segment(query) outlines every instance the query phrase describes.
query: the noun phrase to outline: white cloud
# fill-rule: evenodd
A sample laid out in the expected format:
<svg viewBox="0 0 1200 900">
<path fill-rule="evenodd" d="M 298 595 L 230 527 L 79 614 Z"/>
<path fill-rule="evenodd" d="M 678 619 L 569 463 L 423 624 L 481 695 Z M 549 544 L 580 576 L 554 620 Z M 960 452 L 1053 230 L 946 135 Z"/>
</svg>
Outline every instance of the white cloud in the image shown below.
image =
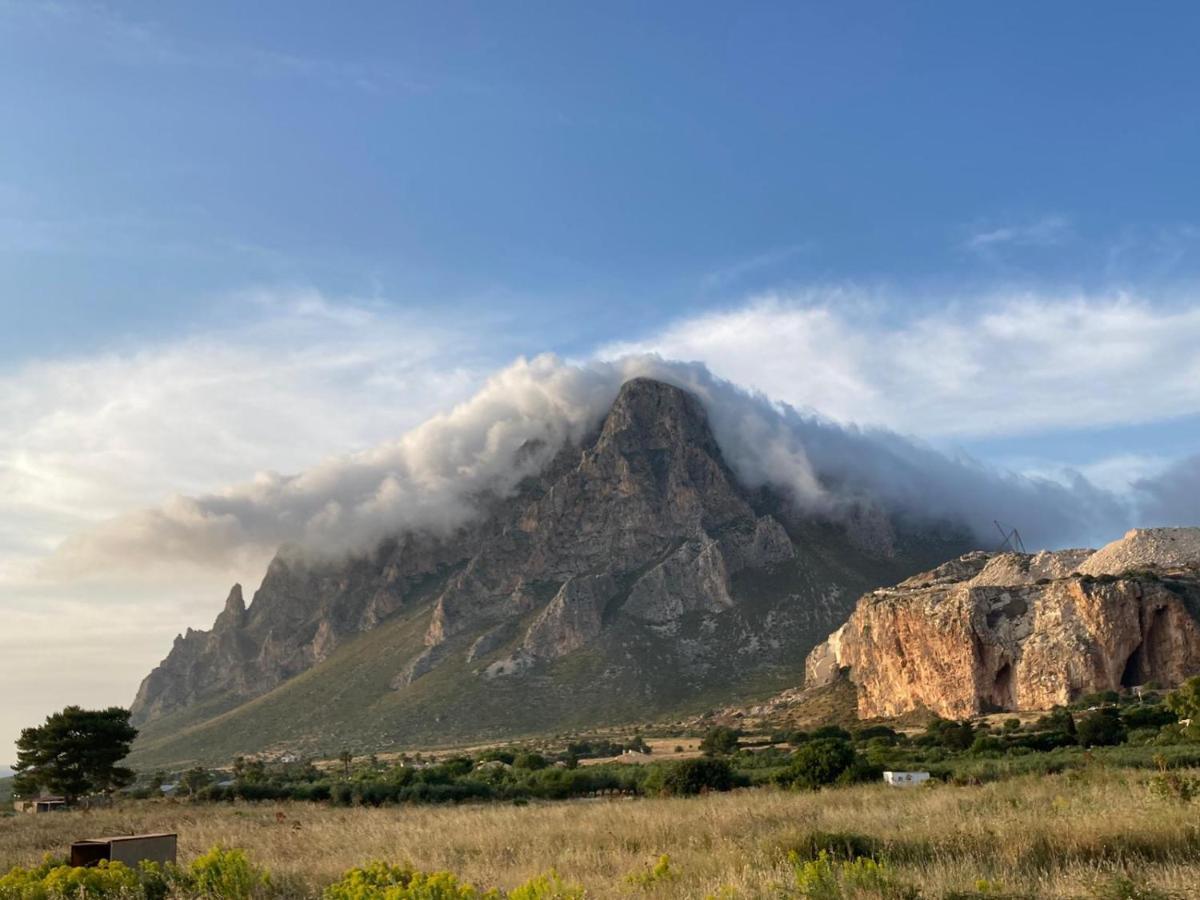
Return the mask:
<svg viewBox="0 0 1200 900">
<path fill-rule="evenodd" d="M 843 426 L 771 401 L 712 375 L 703 364 L 672 362 L 650 354 L 572 365 L 549 355 L 520 360 L 493 375 L 474 396 L 395 439 L 353 455 L 331 457 L 295 475 L 266 474 L 216 492 L 170 498 L 167 502 L 112 518 L 71 536 L 45 563 L 44 572 L 73 579 L 107 570 L 158 564 L 232 568 L 263 557 L 284 542 L 297 542 L 319 554 L 363 550 L 389 534 L 414 529 L 446 533 L 478 515 L 480 497 L 510 495 L 523 478 L 542 468 L 565 445 L 576 443 L 597 425 L 626 379 L 643 374 L 684 387 L 703 398 L 718 444 L 740 479 L 749 486 L 772 485 L 785 490 L 797 504 L 813 513 L 838 517 L 864 499 L 907 512 L 962 521 L 983 534 L 993 517 L 1020 522 L 1027 539 L 1040 545 L 1076 543 L 1124 529 L 1134 520 L 1130 503 L 1074 474 L 1065 481 L 1025 477 L 945 454 L 889 431 Z"/>
<path fill-rule="evenodd" d="M 282 297 L 260 292 L 240 299 L 260 313 L 242 325 L 141 350 L 35 362 L 0 375 L 0 522 L 0 573 L 11 574 L 19 559 L 48 549 L 74 533 L 129 510 L 160 504 L 171 495 L 221 490 L 261 472 L 302 470 L 332 453 L 371 447 L 413 426 L 471 392 L 495 363 L 481 355 L 474 338 L 420 317 L 379 313 L 363 307 L 330 305 L 311 292 L 297 291 Z"/>
<path fill-rule="evenodd" d="M 739 282 L 751 275 L 776 268 L 786 262 L 813 249 L 807 242 L 768 250 L 744 257 L 708 272 L 701 279 L 701 286 L 706 289 L 716 289 L 726 287 Z"/>
<path fill-rule="evenodd" d="M 929 437 L 973 437 L 1147 422 L 1200 413 L 1200 304 L 1156 305 L 1128 295 L 1056 297 L 1022 294 L 972 298 L 961 306 L 944 302 L 933 311 L 897 321 L 896 310 L 904 307 L 903 298 L 875 298 L 846 288 L 783 296 L 768 296 L 738 308 L 681 319 L 658 333 L 602 349 L 603 357 L 652 352 L 671 358 L 703 361 L 718 375 L 798 407 L 817 409 L 839 421 L 871 424 Z"/>
<path fill-rule="evenodd" d="M 967 249 L 986 254 L 1004 247 L 1052 247 L 1064 243 L 1072 237 L 1073 231 L 1069 220 L 1064 217 L 1054 215 L 1023 223 L 976 228 L 964 243 Z"/>
</svg>

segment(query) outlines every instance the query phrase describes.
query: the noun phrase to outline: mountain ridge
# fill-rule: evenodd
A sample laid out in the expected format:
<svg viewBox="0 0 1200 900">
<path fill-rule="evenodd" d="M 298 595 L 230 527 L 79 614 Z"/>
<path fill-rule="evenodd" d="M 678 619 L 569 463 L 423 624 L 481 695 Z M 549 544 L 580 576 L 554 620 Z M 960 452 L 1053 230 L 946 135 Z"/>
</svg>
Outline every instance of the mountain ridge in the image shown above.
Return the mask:
<svg viewBox="0 0 1200 900">
<path fill-rule="evenodd" d="M 944 524 L 915 524 L 867 502 L 844 520 L 813 516 L 770 488 L 744 487 L 725 462 L 699 397 L 662 382 L 640 377 L 626 382 L 596 431 L 558 454 L 511 497 L 481 498 L 484 515 L 447 535 L 402 533 L 357 557 L 316 561 L 289 547 L 277 553 L 249 607 L 235 585 L 211 631 L 187 631 L 141 686 L 133 707 L 144 758 L 185 758 L 188 732 L 225 751 L 254 752 L 265 742 L 314 745 L 332 730 L 301 710 L 256 735 L 239 725 L 249 708 L 296 708 L 298 692 L 337 697 L 339 704 L 374 709 L 372 721 L 349 709 L 325 715 L 362 739 L 390 745 L 422 735 L 422 739 L 633 719 L 711 700 L 718 704 L 761 681 L 764 693 L 800 676 L 805 652 L 846 613 L 862 589 L 892 581 L 969 544 L 964 531 Z M 326 681 L 359 677 L 364 679 L 356 696 Z M 244 737 L 231 741 L 217 734 L 223 726 Z"/>
</svg>

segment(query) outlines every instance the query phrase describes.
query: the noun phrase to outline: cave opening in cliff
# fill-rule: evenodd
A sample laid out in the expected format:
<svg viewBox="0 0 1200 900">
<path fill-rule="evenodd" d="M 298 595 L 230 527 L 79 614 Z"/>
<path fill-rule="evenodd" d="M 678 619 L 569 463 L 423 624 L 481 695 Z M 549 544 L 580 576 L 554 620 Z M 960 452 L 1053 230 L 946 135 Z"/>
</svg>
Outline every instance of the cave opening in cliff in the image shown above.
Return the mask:
<svg viewBox="0 0 1200 900">
<path fill-rule="evenodd" d="M 1130 655 L 1125 665 L 1120 681 L 1121 688 L 1131 688 L 1141 684 L 1143 680 L 1141 676 L 1144 667 L 1143 660 L 1143 650 L 1144 644 L 1139 644 Z"/>
<path fill-rule="evenodd" d="M 1156 609 L 1151 613 L 1149 621 L 1144 629 L 1142 640 L 1130 655 L 1125 665 L 1120 682 L 1123 688 L 1133 688 L 1153 679 L 1157 665 L 1156 652 L 1165 638 L 1166 618 L 1164 609 Z"/>
<path fill-rule="evenodd" d="M 987 705 L 991 707 L 992 711 L 1012 710 L 1015 706 L 1015 702 L 1013 682 L 1013 675 L 1011 663 L 1005 661 L 996 672 Z"/>
</svg>

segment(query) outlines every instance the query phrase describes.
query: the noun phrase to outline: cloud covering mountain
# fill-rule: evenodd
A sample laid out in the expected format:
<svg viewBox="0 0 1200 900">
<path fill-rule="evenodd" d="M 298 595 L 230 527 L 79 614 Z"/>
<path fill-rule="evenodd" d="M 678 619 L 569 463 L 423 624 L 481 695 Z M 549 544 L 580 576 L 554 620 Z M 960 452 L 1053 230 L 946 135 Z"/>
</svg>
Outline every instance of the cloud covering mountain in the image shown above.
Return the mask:
<svg viewBox="0 0 1200 900">
<path fill-rule="evenodd" d="M 1200 467 L 1196 459 L 1181 461 L 1161 476 L 1143 480 L 1125 497 L 1101 489 L 1079 474 L 1065 482 L 1007 472 L 963 456 L 951 456 L 889 430 L 842 425 L 813 413 L 805 413 L 716 377 L 702 363 L 683 363 L 647 354 L 574 364 L 550 355 L 518 360 L 492 376 L 475 396 L 391 441 L 357 454 L 331 458 L 297 475 L 262 474 L 251 482 L 206 495 L 174 497 L 163 505 L 118 516 L 66 541 L 49 562 L 56 572 L 89 571 L 150 560 L 224 564 L 250 546 L 266 550 L 291 541 L 323 554 L 365 549 L 389 534 L 411 529 L 446 533 L 474 516 L 485 497 L 510 495 L 522 479 L 540 470 L 563 445 L 578 443 L 596 424 L 626 379 L 646 375 L 685 388 L 702 397 L 722 451 L 744 484 L 782 487 L 795 503 L 812 513 L 836 517 L 864 500 L 912 514 L 967 522 L 984 540 L 994 519 L 1018 524 L 1030 544 L 1048 546 L 1093 542 L 1136 523 L 1176 524 L 1189 520 L 1200 501 Z"/>
</svg>

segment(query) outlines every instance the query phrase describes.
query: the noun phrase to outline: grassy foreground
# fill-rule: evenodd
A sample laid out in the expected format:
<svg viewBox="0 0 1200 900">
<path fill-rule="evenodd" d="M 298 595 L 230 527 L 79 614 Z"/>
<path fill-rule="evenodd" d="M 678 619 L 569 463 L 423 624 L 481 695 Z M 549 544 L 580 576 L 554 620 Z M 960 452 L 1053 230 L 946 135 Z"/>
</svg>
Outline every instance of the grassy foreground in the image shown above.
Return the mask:
<svg viewBox="0 0 1200 900">
<path fill-rule="evenodd" d="M 685 799 L 638 799 L 446 807 L 336 808 L 306 803 L 214 805 L 165 802 L 132 802 L 112 810 L 0 818 L 0 870 L 38 862 L 46 852 L 60 854 L 74 838 L 144 831 L 179 831 L 182 863 L 216 845 L 242 848 L 289 887 L 289 896 L 316 895 L 348 869 L 373 859 L 410 863 L 421 870 L 448 870 L 478 886 L 508 889 L 550 868 L 587 888 L 589 897 L 742 897 L 797 896 L 795 869 L 787 854 L 794 849 L 805 859 L 822 846 L 881 857 L 893 881 L 916 887 L 928 899 L 960 891 L 1045 897 L 1183 897 L 1200 897 L 1200 803 L 1159 798 L 1149 788 L 1150 772 L 1101 769 L 1046 777 L 1024 777 L 975 787 L 943 785 L 907 790 L 871 785 L 804 794 L 764 788 Z M 670 855 L 669 871 L 649 876 L 662 853 Z"/>
</svg>

